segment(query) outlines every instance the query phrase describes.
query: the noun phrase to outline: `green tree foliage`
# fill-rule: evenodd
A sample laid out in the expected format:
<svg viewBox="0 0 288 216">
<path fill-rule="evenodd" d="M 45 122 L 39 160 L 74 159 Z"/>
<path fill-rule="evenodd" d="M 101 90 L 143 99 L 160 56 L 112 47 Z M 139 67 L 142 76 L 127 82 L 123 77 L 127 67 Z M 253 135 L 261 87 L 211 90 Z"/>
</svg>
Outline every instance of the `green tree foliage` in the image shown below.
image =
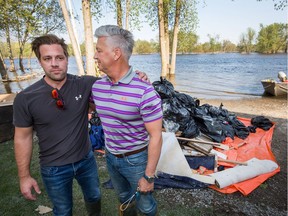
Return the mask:
<svg viewBox="0 0 288 216">
<path fill-rule="evenodd" d="M 94 20 L 98 21 L 103 15 L 102 11 L 109 11 L 115 12 L 115 17 L 117 21 L 117 25 L 121 26 L 122 27 L 127 28 L 127 26 L 123 26 L 124 20 L 125 22 L 125 17 L 129 18 L 129 22 L 130 30 L 135 29 L 140 30 L 141 26 L 141 15 L 142 15 L 144 11 L 146 11 L 150 2 L 146 0 L 129 0 L 131 1 L 123 0 L 91 0 L 91 4 L 92 14 Z M 126 17 L 126 12 L 128 15 Z"/>
<path fill-rule="evenodd" d="M 2 11 L 2 13 L 0 13 L 0 24 L 1 22 L 0 29 L 0 33 L 1 35 L 5 35 L 7 44 L 7 47 L 9 55 L 10 65 L 9 70 L 12 72 L 16 73 L 14 61 L 14 57 L 12 52 L 11 41 L 10 27 L 11 25 L 14 26 L 16 25 L 16 20 L 12 18 L 14 14 L 14 8 L 18 7 L 17 6 L 13 0 L 9 0 L 5 1 L 6 0 L 0 0 L 0 7 Z M 3 72 L 4 73 L 7 71 Z M 4 76 L 7 77 L 9 76 Z"/>
<path fill-rule="evenodd" d="M 159 29 L 159 38 L 161 58 L 161 76 L 166 76 L 167 74 L 174 75 L 175 71 L 176 55 L 178 40 L 178 32 L 181 31 L 193 32 L 196 28 L 197 24 L 196 0 L 150 0 L 148 6 L 145 11 L 145 16 L 149 24 L 155 29 Z M 173 32 L 173 37 L 169 36 L 169 32 Z"/>
<path fill-rule="evenodd" d="M 153 44 L 153 43 L 143 40 L 138 40 L 135 42 L 135 46 L 133 52 L 139 54 L 146 54 L 155 53 L 157 51 L 154 45 Z"/>
<path fill-rule="evenodd" d="M 274 8 L 277 10 L 284 10 L 287 6 L 287 0 L 273 0 L 274 4 Z M 260 2 L 263 0 L 256 0 Z"/>
<path fill-rule="evenodd" d="M 194 49 L 197 44 L 198 40 L 199 37 L 193 32 L 180 31 L 178 34 L 178 39 L 177 52 L 184 53 L 189 53 L 193 52 Z"/>
<path fill-rule="evenodd" d="M 276 53 L 280 51 L 285 51 L 287 54 L 287 36 L 288 24 L 275 23 L 267 26 L 260 25 L 260 30 L 257 38 L 258 42 L 256 46 L 257 51 L 261 53 L 268 53 L 266 54 Z"/>
<path fill-rule="evenodd" d="M 219 40 L 220 38 L 220 36 L 218 35 L 213 36 L 209 34 L 208 33 L 209 41 L 209 52 L 212 52 L 213 53 L 221 51 L 221 48 L 222 46 Z"/>
<path fill-rule="evenodd" d="M 237 51 L 237 46 L 230 41 L 228 40 L 224 40 L 222 43 L 222 51 L 225 52 L 233 52 Z"/>
<path fill-rule="evenodd" d="M 255 36 L 256 34 L 255 30 L 251 28 L 248 28 L 246 33 L 242 33 L 241 37 L 240 38 L 240 42 L 238 46 L 240 51 L 240 52 L 244 52 L 248 54 L 254 51 Z"/>
<path fill-rule="evenodd" d="M 208 42 L 206 42 L 202 44 L 202 49 L 204 53 L 209 52 L 210 52 L 211 48 L 210 43 Z"/>
<path fill-rule="evenodd" d="M 1 5 L 5 12 L 1 13 L 0 20 L 3 25 L 0 26 L 0 31 L 7 31 L 9 28 L 9 35 L 6 32 L 6 37 L 9 37 L 11 35 L 18 40 L 19 48 L 19 65 L 20 69 L 24 72 L 24 68 L 22 63 L 22 59 L 25 51 L 25 44 L 33 37 L 37 35 L 44 34 L 55 31 L 63 31 L 65 28 L 62 15 L 61 10 L 59 10 L 59 4 L 57 0 L 31 0 L 27 1 L 7 0 L 0 0 L 0 7 Z"/>
</svg>

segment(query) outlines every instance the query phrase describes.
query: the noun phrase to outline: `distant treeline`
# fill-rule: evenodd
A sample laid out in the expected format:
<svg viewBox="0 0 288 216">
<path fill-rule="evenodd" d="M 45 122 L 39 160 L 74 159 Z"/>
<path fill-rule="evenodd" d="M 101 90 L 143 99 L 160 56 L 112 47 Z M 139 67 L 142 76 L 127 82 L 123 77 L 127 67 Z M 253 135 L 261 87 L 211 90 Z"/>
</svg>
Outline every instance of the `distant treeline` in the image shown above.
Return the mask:
<svg viewBox="0 0 288 216">
<path fill-rule="evenodd" d="M 241 34 L 239 43 L 235 44 L 228 40 L 220 41 L 219 35 L 214 36 L 208 35 L 209 38 L 209 42 L 201 43 L 197 42 L 199 37 L 194 33 L 179 32 L 178 41 L 177 52 L 178 54 L 197 53 L 211 53 L 234 52 L 248 53 L 253 52 L 257 52 L 265 54 L 283 53 L 287 53 L 287 24 L 275 23 L 267 26 L 260 25 L 260 31 L 256 34 L 255 30 L 248 28 L 246 32 Z M 152 40 L 150 41 L 142 40 L 135 41 L 134 54 L 143 54 L 160 53 L 160 46 L 158 41 Z M 7 45 L 5 42 L 0 42 L 0 48 L 3 58 L 8 58 L 9 56 Z M 24 48 L 23 57 L 33 57 L 34 55 L 31 51 L 30 44 L 26 44 Z M 11 44 L 13 56 L 19 56 L 19 46 L 17 42 L 12 42 Z M 73 56 L 73 50 L 71 44 L 68 45 L 69 54 Z M 83 55 L 85 52 L 85 46 L 83 42 L 80 46 L 80 48 Z"/>
</svg>

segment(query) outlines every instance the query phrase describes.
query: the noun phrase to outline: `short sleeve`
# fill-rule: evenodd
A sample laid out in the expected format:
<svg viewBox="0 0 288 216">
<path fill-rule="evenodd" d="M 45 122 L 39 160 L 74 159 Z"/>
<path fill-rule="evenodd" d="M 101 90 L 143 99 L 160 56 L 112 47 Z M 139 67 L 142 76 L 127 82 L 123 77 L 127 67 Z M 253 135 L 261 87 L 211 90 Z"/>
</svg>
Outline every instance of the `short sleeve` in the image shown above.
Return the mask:
<svg viewBox="0 0 288 216">
<path fill-rule="evenodd" d="M 19 127 L 28 127 L 32 126 L 33 122 L 33 119 L 28 109 L 27 101 L 24 96 L 24 94 L 18 93 L 14 100 L 13 107 L 13 122 L 14 126 Z"/>
<path fill-rule="evenodd" d="M 158 93 L 154 90 L 153 86 L 148 86 L 144 92 L 140 105 L 140 111 L 143 119 L 145 123 L 154 121 L 159 119 L 163 116 L 161 104 L 161 99 Z"/>
</svg>

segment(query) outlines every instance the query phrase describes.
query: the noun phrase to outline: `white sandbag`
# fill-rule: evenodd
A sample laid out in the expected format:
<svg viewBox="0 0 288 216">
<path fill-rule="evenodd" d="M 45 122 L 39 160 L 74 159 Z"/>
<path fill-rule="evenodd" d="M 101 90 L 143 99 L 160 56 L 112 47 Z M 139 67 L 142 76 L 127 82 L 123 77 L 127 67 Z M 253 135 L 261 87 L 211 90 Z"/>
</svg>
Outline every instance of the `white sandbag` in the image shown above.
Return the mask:
<svg viewBox="0 0 288 216">
<path fill-rule="evenodd" d="M 158 171 L 166 173 L 172 175 L 185 176 L 191 178 L 192 178 L 201 182 L 209 184 L 213 184 L 216 182 L 215 181 L 214 177 L 208 176 L 204 176 L 196 174 L 193 174 L 189 165 L 182 151 L 174 133 L 164 132 L 162 134 L 163 139 L 162 150 L 161 148 L 161 153 L 158 164 L 156 168 L 156 175 Z"/>
<path fill-rule="evenodd" d="M 209 175 L 214 177 L 216 186 L 220 188 L 221 189 L 230 185 L 244 181 L 255 177 L 259 175 L 271 172 L 278 168 L 278 166 L 274 161 L 268 160 L 260 160 L 256 158 L 251 159 L 247 161 L 247 166 L 244 166 L 238 165 L 232 168 L 227 169 L 223 171 L 217 172 Z"/>
</svg>

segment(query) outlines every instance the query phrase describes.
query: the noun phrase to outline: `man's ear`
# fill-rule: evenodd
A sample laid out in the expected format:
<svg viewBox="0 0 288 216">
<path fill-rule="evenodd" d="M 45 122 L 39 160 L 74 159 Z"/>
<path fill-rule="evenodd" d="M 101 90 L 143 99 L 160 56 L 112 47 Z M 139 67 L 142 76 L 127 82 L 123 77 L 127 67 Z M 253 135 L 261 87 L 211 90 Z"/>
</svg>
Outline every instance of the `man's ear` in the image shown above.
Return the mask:
<svg viewBox="0 0 288 216">
<path fill-rule="evenodd" d="M 119 59 L 122 55 L 122 52 L 120 48 L 119 47 L 115 47 L 117 48 L 114 48 L 114 59 L 115 61 Z"/>
</svg>

